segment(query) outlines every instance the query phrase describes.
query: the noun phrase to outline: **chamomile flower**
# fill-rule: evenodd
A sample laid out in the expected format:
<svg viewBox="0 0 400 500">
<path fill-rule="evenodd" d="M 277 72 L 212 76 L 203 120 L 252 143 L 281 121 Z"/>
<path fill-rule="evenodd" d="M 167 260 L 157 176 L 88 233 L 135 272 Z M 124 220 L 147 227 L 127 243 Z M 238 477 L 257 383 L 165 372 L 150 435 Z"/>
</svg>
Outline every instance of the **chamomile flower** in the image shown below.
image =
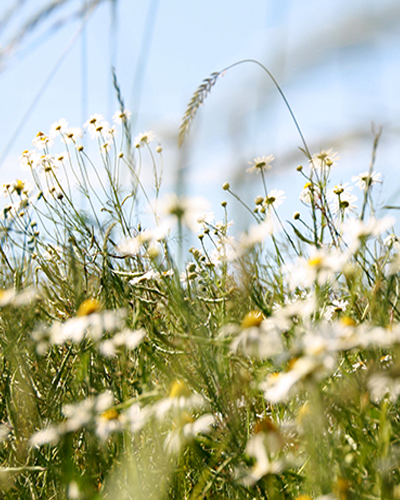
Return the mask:
<svg viewBox="0 0 400 500">
<path fill-rule="evenodd" d="M 136 148 L 140 148 L 147 144 L 151 142 L 155 139 L 155 135 L 154 133 L 150 131 L 146 131 L 137 135 L 134 141 L 135 146 Z"/>
<path fill-rule="evenodd" d="M 40 153 L 34 150 L 25 150 L 21 155 L 19 158 L 19 162 L 21 166 L 22 169 L 26 171 L 30 170 L 34 170 L 40 163 Z"/>
<path fill-rule="evenodd" d="M 41 156 L 39 161 L 42 168 L 45 173 L 50 174 L 48 173 L 53 173 L 57 170 L 58 166 L 53 155 L 46 154 Z"/>
<path fill-rule="evenodd" d="M 327 191 L 327 198 L 331 205 L 331 210 L 333 214 L 350 211 L 356 211 L 357 207 L 354 203 L 357 201 L 358 197 L 351 193 L 352 187 L 347 184 L 340 184 L 336 186 L 332 189 Z"/>
<path fill-rule="evenodd" d="M 5 290 L 0 290 L 0 308 L 3 307 L 10 306 L 14 307 L 18 307 L 31 304 L 36 298 L 36 293 L 31 289 L 26 289 L 18 293 L 15 289 L 7 289 Z"/>
<path fill-rule="evenodd" d="M 274 189 L 269 192 L 267 196 L 264 200 L 264 205 L 267 207 L 272 207 L 276 208 L 282 204 L 286 198 L 284 191 L 282 190 L 281 190 Z"/>
<path fill-rule="evenodd" d="M 382 183 L 381 178 L 381 173 L 379 172 L 374 172 L 370 173 L 367 171 L 360 174 L 352 177 L 352 181 L 356 183 L 356 186 L 358 186 L 360 190 L 364 191 L 367 188 L 377 183 Z"/>
<path fill-rule="evenodd" d="M 38 448 L 46 444 L 55 445 L 58 443 L 60 436 L 59 430 L 58 430 L 57 426 L 50 426 L 46 428 L 36 432 L 32 435 L 29 441 L 29 444 L 34 447 Z"/>
<path fill-rule="evenodd" d="M 65 420 L 56 426 L 52 426 L 37 432 L 31 437 L 30 442 L 31 446 L 39 447 L 45 444 L 55 445 L 63 434 L 75 432 L 83 428 L 94 426 L 96 434 L 102 440 L 106 440 L 111 432 L 121 429 L 118 413 L 112 409 L 114 402 L 114 398 L 111 392 L 107 391 L 95 397 L 89 397 L 84 400 L 77 403 L 64 405 L 62 410 Z"/>
<path fill-rule="evenodd" d="M 137 255 L 142 249 L 150 246 L 154 246 L 166 236 L 169 230 L 168 226 L 165 224 L 151 229 L 145 229 L 137 233 L 137 235 L 129 239 L 122 242 L 118 247 L 118 251 L 123 254 L 133 256 Z"/>
<path fill-rule="evenodd" d="M 53 185 L 48 189 L 47 194 L 49 196 L 56 200 L 60 200 L 59 201 L 63 200 L 64 196 L 64 194 L 62 190 L 59 186 Z"/>
<path fill-rule="evenodd" d="M 268 155 L 270 156 L 264 156 L 253 158 L 255 159 L 251 162 L 247 162 L 252 166 L 246 170 L 250 173 L 256 172 L 257 173 L 266 171 L 271 169 L 271 164 L 274 159 L 275 159 L 273 155 Z"/>
<path fill-rule="evenodd" d="M 353 218 L 349 219 L 343 224 L 342 229 L 345 241 L 349 244 L 350 251 L 355 252 L 359 247 L 362 241 L 364 241 L 372 236 L 378 236 L 393 226 L 395 222 L 395 218 L 391 216 L 386 216 L 381 219 L 376 219 L 372 217 L 366 222 Z"/>
<path fill-rule="evenodd" d="M 143 329 L 141 329 L 134 331 L 126 329 L 116 334 L 110 339 L 108 339 L 102 342 L 99 347 L 99 351 L 106 357 L 111 357 L 115 356 L 119 348 L 124 347 L 128 350 L 132 350 L 136 348 L 141 342 L 146 335 L 146 331 Z"/>
<path fill-rule="evenodd" d="M 53 144 L 53 140 L 42 132 L 40 131 L 33 140 L 32 143 L 37 149 L 42 150 L 43 150 L 49 147 Z"/>
<path fill-rule="evenodd" d="M 68 155 L 67 151 L 63 151 L 55 156 L 55 158 L 56 164 L 60 164 L 61 165 L 67 160 L 69 155 Z"/>
<path fill-rule="evenodd" d="M 77 140 L 83 137 L 83 131 L 81 128 L 77 127 L 70 127 L 65 131 L 64 136 L 65 140 L 68 142 L 76 143 Z"/>
<path fill-rule="evenodd" d="M 332 373 L 336 365 L 336 358 L 334 353 L 329 352 L 324 343 L 320 340 L 318 336 L 315 336 L 315 343 L 308 341 L 305 354 L 292 362 L 288 371 L 268 375 L 265 381 L 260 387 L 264 392 L 264 396 L 266 400 L 272 403 L 278 403 L 287 400 L 296 385 L 303 381 L 311 382 L 314 380 L 319 380 L 328 374 Z"/>
<path fill-rule="evenodd" d="M 313 155 L 310 161 L 311 168 L 318 170 L 321 172 L 325 171 L 326 169 L 330 169 L 331 167 L 336 165 L 339 159 L 338 154 L 331 149 L 327 150 L 323 150 L 318 153 Z"/>
<path fill-rule="evenodd" d="M 386 371 L 384 372 L 378 372 L 371 375 L 368 380 L 367 384 L 370 394 L 371 399 L 378 404 L 386 395 L 394 404 L 400 395 L 400 378 L 397 376 L 392 376 Z"/>
<path fill-rule="evenodd" d="M 307 182 L 304 186 L 299 196 L 300 201 L 304 204 L 308 206 L 312 204 L 312 201 L 314 197 L 314 184 L 310 182 Z"/>
<path fill-rule="evenodd" d="M 49 133 L 49 137 L 53 138 L 57 136 L 61 136 L 65 134 L 68 130 L 68 122 L 63 118 L 61 118 L 61 119 L 51 125 Z"/>
<path fill-rule="evenodd" d="M 336 315 L 337 315 L 345 311 L 348 305 L 348 301 L 342 300 L 333 300 L 330 305 L 326 308 L 324 315 L 325 318 L 329 321 Z"/>
<path fill-rule="evenodd" d="M 18 179 L 13 184 L 12 182 L 10 190 L 11 194 L 15 193 L 19 196 L 25 195 L 28 196 L 31 192 L 33 188 L 31 184 L 27 181 L 22 181 Z"/>
<path fill-rule="evenodd" d="M 109 141 L 104 141 L 101 145 L 101 151 L 105 154 L 106 154 L 112 149 L 112 145 L 113 145 L 111 140 L 107 140 Z"/>
<path fill-rule="evenodd" d="M 286 322 L 276 321 L 272 318 L 265 318 L 260 311 L 251 311 L 245 317 L 242 322 L 241 328 L 232 343 L 230 347 L 232 351 L 236 352 L 240 350 L 246 355 L 263 359 L 267 358 L 271 358 L 282 352 L 283 348 L 282 336 L 282 332 L 286 331 L 288 326 Z"/>
<path fill-rule="evenodd" d="M 252 468 L 245 470 L 241 470 L 237 471 L 241 483 L 245 486 L 251 486 L 267 475 L 271 475 L 280 474 L 285 467 L 283 460 L 276 457 L 276 453 L 270 454 L 268 450 L 271 432 L 265 432 L 261 431 L 255 433 L 248 442 L 246 448 L 246 453 L 251 457 L 255 459 L 255 463 Z"/>
<path fill-rule="evenodd" d="M 159 279 L 161 274 L 153 269 L 151 269 L 137 276 L 128 281 L 132 285 L 136 285 L 140 283 L 152 280 Z"/>
<path fill-rule="evenodd" d="M 96 114 L 91 115 L 89 119 L 87 120 L 83 126 L 84 126 L 84 128 L 90 129 L 97 126 L 99 124 L 104 121 L 104 117 L 100 114 L 98 113 L 94 113 Z"/>
<path fill-rule="evenodd" d="M 164 223 L 170 226 L 176 221 L 193 231 L 197 231 L 198 225 L 197 219 L 207 211 L 210 203 L 205 199 L 201 197 L 179 197 L 174 193 L 166 195 L 159 203 L 160 214 L 164 217 Z"/>
<path fill-rule="evenodd" d="M 272 219 L 268 216 L 265 220 L 258 224 L 251 225 L 247 233 L 245 233 L 240 236 L 238 244 L 236 244 L 236 257 L 242 256 L 246 251 L 250 250 L 256 246 L 256 245 L 264 242 L 266 238 L 274 233 L 274 227 Z"/>
<path fill-rule="evenodd" d="M 221 239 L 219 244 L 218 242 L 209 255 L 211 263 L 215 266 L 218 267 L 227 262 L 232 261 L 237 257 L 237 253 L 234 249 L 235 245 L 234 238 L 227 236 L 222 238 Z"/>
<path fill-rule="evenodd" d="M 113 311 L 95 312 L 80 316 L 78 311 L 77 317 L 72 318 L 63 323 L 56 322 L 52 325 L 50 335 L 51 343 L 61 345 L 69 341 L 80 343 L 86 336 L 96 341 L 101 339 L 103 333 L 116 331 L 122 327 L 122 321 L 123 311 Z"/>
<path fill-rule="evenodd" d="M 166 437 L 164 444 L 165 451 L 169 454 L 177 454 L 185 444 L 192 442 L 199 433 L 205 435 L 210 433 L 215 422 L 215 417 L 210 414 L 205 414 L 195 419 L 187 412 L 183 412 L 179 418 L 175 419 L 175 427 Z"/>
<path fill-rule="evenodd" d="M 74 432 L 89 424 L 93 419 L 96 414 L 100 415 L 114 404 L 114 398 L 110 392 L 105 392 L 96 397 L 90 397 L 77 403 L 64 405 L 62 412 L 66 418 L 66 421 L 61 424 L 61 429 L 65 432 Z"/>
<path fill-rule="evenodd" d="M 3 424 L 0 424 L 0 443 L 2 443 L 6 441 L 10 433 L 10 429 L 7 425 Z"/>
<path fill-rule="evenodd" d="M 89 131 L 91 138 L 105 137 L 107 134 L 110 127 L 109 123 L 105 120 L 102 115 L 98 114 L 93 114 L 89 119 L 83 126 Z"/>
<path fill-rule="evenodd" d="M 282 267 L 289 285 L 293 290 L 299 287 L 309 287 L 316 281 L 319 285 L 323 285 L 335 279 L 336 272 L 340 271 L 349 258 L 348 254 L 337 249 L 312 248 L 309 258 L 299 257 L 295 263 L 288 265 Z"/>
<path fill-rule="evenodd" d="M 154 414 L 158 420 L 162 420 L 168 416 L 174 418 L 178 417 L 185 412 L 189 412 L 194 410 L 198 410 L 207 406 L 205 399 L 200 394 L 191 392 L 183 381 L 177 378 L 171 385 L 169 396 L 159 401 L 153 406 Z"/>
<path fill-rule="evenodd" d="M 400 241 L 398 237 L 394 234 L 390 234 L 385 238 L 383 242 L 385 246 L 389 247 L 389 248 L 393 247 L 397 247 L 397 249 L 400 245 Z"/>
<path fill-rule="evenodd" d="M 129 110 L 125 109 L 123 110 L 119 110 L 114 113 L 113 118 L 112 118 L 114 123 L 119 124 L 129 120 L 131 116 L 131 112 Z"/>
</svg>

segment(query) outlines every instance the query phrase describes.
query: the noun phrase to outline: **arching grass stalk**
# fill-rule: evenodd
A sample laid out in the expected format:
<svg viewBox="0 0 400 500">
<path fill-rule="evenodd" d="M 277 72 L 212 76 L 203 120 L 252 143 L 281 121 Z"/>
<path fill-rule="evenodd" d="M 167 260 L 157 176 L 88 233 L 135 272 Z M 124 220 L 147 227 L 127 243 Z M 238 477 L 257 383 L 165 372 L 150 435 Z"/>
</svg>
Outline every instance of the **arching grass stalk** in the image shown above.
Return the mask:
<svg viewBox="0 0 400 500">
<path fill-rule="evenodd" d="M 304 152 L 309 160 L 312 162 L 312 157 L 298 122 L 290 105 L 282 89 L 270 71 L 260 62 L 254 59 L 243 59 L 228 66 L 221 71 L 217 72 L 211 74 L 210 78 L 205 79 L 193 95 L 184 116 L 179 130 L 178 143 L 181 146 L 189 132 L 191 124 L 196 114 L 198 109 L 216 83 L 219 77 L 224 75 L 229 70 L 241 64 L 250 63 L 256 64 L 266 72 L 274 84 L 282 98 L 290 114 L 301 139 L 304 148 Z"/>
</svg>

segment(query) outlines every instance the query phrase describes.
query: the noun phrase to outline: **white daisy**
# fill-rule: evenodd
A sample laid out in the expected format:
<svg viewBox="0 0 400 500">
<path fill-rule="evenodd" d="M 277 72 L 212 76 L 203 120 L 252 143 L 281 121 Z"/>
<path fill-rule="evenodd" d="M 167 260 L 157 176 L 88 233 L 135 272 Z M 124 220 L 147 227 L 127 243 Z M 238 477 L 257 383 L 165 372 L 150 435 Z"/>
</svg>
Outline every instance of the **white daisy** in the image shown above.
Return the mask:
<svg viewBox="0 0 400 500">
<path fill-rule="evenodd" d="M 275 159 L 273 155 L 268 155 L 270 156 L 263 156 L 255 158 L 252 162 L 248 162 L 252 167 L 248 169 L 247 168 L 247 172 L 251 173 L 255 172 L 258 173 L 262 171 L 266 171 L 271 169 L 271 164 L 274 159 Z"/>
<path fill-rule="evenodd" d="M 371 174 L 367 171 L 360 174 L 352 177 L 352 181 L 356 183 L 356 187 L 357 185 L 363 192 L 368 186 L 368 188 L 373 185 L 377 183 L 382 183 L 381 178 L 381 173 L 377 172 L 372 172 Z"/>
<path fill-rule="evenodd" d="M 348 187 L 348 183 L 344 184 L 340 184 L 336 186 L 332 189 L 327 191 L 327 198 L 331 205 L 331 210 L 333 214 L 350 211 L 356 211 L 358 207 L 354 203 L 359 199 L 355 195 L 351 193 L 352 187 Z"/>
<path fill-rule="evenodd" d="M 283 203 L 286 198 L 285 194 L 283 190 L 278 190 L 274 189 L 269 192 L 267 197 L 264 199 L 264 203 L 266 207 L 271 207 L 273 206 L 275 208 L 279 206 Z"/>
<path fill-rule="evenodd" d="M 336 165 L 339 159 L 338 154 L 331 149 L 327 150 L 323 150 L 319 153 L 313 155 L 310 161 L 311 168 L 319 170 L 321 172 L 332 167 Z"/>
<path fill-rule="evenodd" d="M 148 144 L 153 141 L 155 137 L 154 133 L 150 131 L 146 131 L 137 135 L 134 141 L 135 146 L 136 148 L 140 148 L 142 147 L 146 144 Z"/>
<path fill-rule="evenodd" d="M 38 132 L 38 133 L 35 138 L 36 139 L 33 139 L 32 143 L 37 149 L 42 150 L 46 149 L 46 148 L 51 146 L 53 144 L 53 140 L 42 132 Z"/>
<path fill-rule="evenodd" d="M 63 135 L 67 132 L 68 128 L 68 122 L 63 118 L 60 119 L 60 120 L 52 124 L 50 128 L 49 135 L 52 139 L 53 138 L 59 135 Z"/>
<path fill-rule="evenodd" d="M 131 116 L 131 112 L 129 110 L 125 109 L 123 111 L 119 110 L 115 112 L 112 119 L 113 119 L 114 123 L 119 124 L 129 120 Z"/>
</svg>

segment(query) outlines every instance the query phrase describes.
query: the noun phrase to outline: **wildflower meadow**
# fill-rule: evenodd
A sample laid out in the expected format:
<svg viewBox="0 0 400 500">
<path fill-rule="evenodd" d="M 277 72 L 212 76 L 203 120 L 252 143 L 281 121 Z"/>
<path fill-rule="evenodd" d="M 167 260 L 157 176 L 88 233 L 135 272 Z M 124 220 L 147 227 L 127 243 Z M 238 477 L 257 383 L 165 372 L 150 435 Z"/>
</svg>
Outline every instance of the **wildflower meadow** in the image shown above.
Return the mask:
<svg viewBox="0 0 400 500">
<path fill-rule="evenodd" d="M 282 220 L 279 206 L 287 201 L 283 189 L 269 189 L 269 174 L 274 168 L 274 151 L 262 151 L 243 168 L 257 185 L 258 194 L 253 200 L 237 195 L 228 176 L 220 191 L 218 216 L 211 212 L 206 202 L 165 191 L 163 185 L 164 160 L 162 147 L 152 132 L 133 130 L 119 92 L 120 107 L 110 123 L 96 113 L 78 128 L 60 119 L 46 132 L 40 131 L 19 159 L 27 177 L 4 185 L 0 224 L 0 497 L 7 499 L 87 499 L 350 500 L 400 499 L 400 274 L 400 242 L 395 233 L 396 206 L 386 206 L 377 195 L 384 179 L 374 168 L 380 130 L 371 142 L 371 162 L 361 173 L 333 186 L 329 178 L 341 159 L 332 149 L 311 152 L 283 92 L 274 80 L 299 132 L 304 164 L 292 166 L 292 175 L 302 176 L 303 184 L 292 220 Z M 182 121 L 179 138 L 183 143 L 198 109 L 224 72 L 212 74 L 195 92 Z M 232 201 L 253 220 L 245 232 L 236 231 L 231 208 Z M 142 178 L 151 176 L 150 189 Z"/>
</svg>

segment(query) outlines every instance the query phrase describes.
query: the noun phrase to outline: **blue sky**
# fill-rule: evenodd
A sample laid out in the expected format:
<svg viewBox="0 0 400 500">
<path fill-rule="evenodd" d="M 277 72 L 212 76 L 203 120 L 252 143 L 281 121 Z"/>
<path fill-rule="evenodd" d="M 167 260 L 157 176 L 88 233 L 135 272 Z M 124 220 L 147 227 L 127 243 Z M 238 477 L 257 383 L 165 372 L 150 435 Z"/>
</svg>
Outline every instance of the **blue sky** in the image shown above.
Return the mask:
<svg viewBox="0 0 400 500">
<path fill-rule="evenodd" d="M 53 34 L 44 36 L 46 23 L 27 38 L 18 53 L 7 59 L 0 75 L 0 155 L 7 146 L 7 156 L 0 171 L 4 182 L 19 176 L 17 158 L 22 151 L 31 147 L 31 140 L 39 130 L 47 131 L 53 122 L 64 116 L 72 125 L 80 125 L 95 111 L 109 117 L 116 105 L 111 82 L 111 66 L 115 65 L 127 107 L 134 111 L 139 109 L 134 133 L 153 129 L 164 147 L 167 189 L 172 189 L 175 172 L 178 165 L 184 168 L 185 189 L 192 194 L 210 194 L 216 204 L 225 196 L 218 186 L 228 179 L 251 200 L 258 192 L 257 182 L 244 174 L 249 160 L 264 154 L 275 154 L 276 160 L 268 182 L 270 187 L 287 190 L 287 200 L 282 208 L 285 218 L 293 212 L 302 181 L 294 169 L 304 160 L 297 148 L 301 143 L 285 106 L 268 78 L 259 68 L 245 65 L 233 69 L 217 82 L 195 122 L 186 152 L 177 150 L 176 137 L 181 117 L 192 94 L 205 77 L 242 58 L 255 58 L 268 66 L 283 87 L 312 150 L 332 147 L 339 150 L 341 161 L 334 173 L 334 182 L 349 181 L 351 176 L 368 169 L 372 144 L 371 123 L 384 127 L 382 146 L 378 152 L 377 169 L 382 171 L 388 184 L 381 197 L 388 197 L 400 187 L 398 179 L 400 95 L 400 7 L 397 0 L 254 0 L 245 2 L 241 0 L 119 0 L 116 4 L 116 22 L 112 31 L 110 2 L 104 1 L 89 20 L 83 38 L 79 36 L 36 103 L 35 98 L 63 52 L 81 26 L 79 21 L 71 22 Z M 6 32 L 0 32 L 0 46 L 4 48 L 22 20 L 47 0 L 26 0 L 23 11 Z M 135 73 L 143 49 L 147 54 L 140 103 L 134 90 Z M 143 48 L 146 22 L 151 8 L 155 9 L 152 41 Z M 59 16 L 84 4 L 82 0 L 69 2 Z M 15 2 L 11 0 L 3 0 L 0 7 L 0 16 Z M 21 126 L 21 121 L 32 103 L 36 106 Z M 18 135 L 11 146 L 7 145 L 18 129 Z"/>
</svg>

